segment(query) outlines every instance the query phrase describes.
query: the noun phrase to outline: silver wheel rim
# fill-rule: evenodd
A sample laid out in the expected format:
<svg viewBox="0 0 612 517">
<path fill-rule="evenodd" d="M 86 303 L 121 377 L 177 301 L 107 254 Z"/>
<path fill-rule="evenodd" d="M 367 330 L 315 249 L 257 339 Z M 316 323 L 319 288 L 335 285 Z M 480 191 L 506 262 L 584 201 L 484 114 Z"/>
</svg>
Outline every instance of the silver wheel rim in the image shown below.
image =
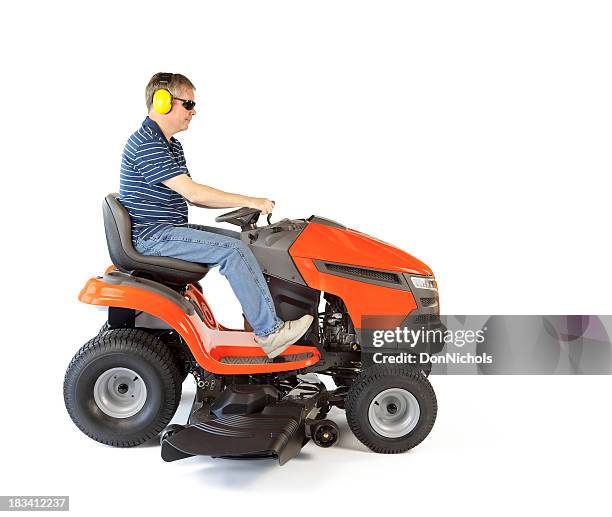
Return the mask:
<svg viewBox="0 0 612 517">
<path fill-rule="evenodd" d="M 415 396 L 407 390 L 399 388 L 390 388 L 381 392 L 374 398 L 370 404 L 368 412 L 368 416 L 370 424 L 375 431 L 383 437 L 392 438 L 398 438 L 404 436 L 413 430 L 416 426 L 420 417 L 420 406 Z"/>
<path fill-rule="evenodd" d="M 99 409 L 107 415 L 116 418 L 128 418 L 138 413 L 144 405 L 147 397 L 147 391 L 145 383 L 139 374 L 128 368 L 119 367 L 110 369 L 101 374 L 96 381 L 94 387 L 94 399 Z"/>
</svg>

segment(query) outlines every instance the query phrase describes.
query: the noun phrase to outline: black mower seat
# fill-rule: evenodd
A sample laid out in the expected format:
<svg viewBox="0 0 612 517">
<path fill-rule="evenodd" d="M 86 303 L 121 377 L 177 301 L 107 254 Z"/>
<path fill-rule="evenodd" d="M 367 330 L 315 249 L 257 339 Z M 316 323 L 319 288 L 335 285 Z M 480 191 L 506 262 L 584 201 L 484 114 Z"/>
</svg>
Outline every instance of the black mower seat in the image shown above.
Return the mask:
<svg viewBox="0 0 612 517">
<path fill-rule="evenodd" d="M 134 248 L 131 235 L 131 221 L 128 211 L 119 201 L 117 193 L 112 193 L 106 196 L 103 205 L 103 213 L 106 237 L 109 252 L 112 262 L 119 270 L 139 276 L 148 277 L 159 282 L 176 285 L 185 285 L 202 279 L 210 269 L 205 265 L 167 257 L 142 255 Z"/>
</svg>

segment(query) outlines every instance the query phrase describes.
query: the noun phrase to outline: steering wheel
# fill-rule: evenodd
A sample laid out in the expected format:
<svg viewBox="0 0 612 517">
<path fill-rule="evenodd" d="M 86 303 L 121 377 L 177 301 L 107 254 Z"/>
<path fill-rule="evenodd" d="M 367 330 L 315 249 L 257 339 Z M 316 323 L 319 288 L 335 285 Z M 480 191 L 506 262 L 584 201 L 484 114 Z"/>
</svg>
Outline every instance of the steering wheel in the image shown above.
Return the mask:
<svg viewBox="0 0 612 517">
<path fill-rule="evenodd" d="M 236 210 L 220 215 L 215 218 L 215 222 L 225 222 L 236 225 L 241 227 L 241 230 L 254 229 L 261 213 L 260 209 L 256 209 L 245 207 L 243 207 Z"/>
</svg>

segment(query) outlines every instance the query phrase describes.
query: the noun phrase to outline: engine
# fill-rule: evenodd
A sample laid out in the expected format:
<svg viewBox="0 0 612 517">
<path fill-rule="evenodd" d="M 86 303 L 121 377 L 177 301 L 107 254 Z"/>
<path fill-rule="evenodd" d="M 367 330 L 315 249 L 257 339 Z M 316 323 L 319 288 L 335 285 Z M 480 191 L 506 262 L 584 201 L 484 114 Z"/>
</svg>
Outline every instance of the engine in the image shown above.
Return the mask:
<svg viewBox="0 0 612 517">
<path fill-rule="evenodd" d="M 359 350 L 359 346 L 354 326 L 343 301 L 338 297 L 329 293 L 325 293 L 324 297 L 326 302 L 325 311 L 322 315 L 322 341 L 324 348 L 331 351 L 344 352 L 350 352 Z"/>
</svg>

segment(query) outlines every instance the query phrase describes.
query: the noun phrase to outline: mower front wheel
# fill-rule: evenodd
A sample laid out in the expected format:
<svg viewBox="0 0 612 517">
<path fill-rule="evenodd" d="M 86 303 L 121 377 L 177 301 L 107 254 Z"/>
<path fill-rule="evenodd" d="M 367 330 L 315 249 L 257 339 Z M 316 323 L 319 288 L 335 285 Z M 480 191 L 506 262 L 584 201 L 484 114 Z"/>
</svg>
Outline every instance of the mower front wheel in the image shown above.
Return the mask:
<svg viewBox="0 0 612 517">
<path fill-rule="evenodd" d="M 336 423 L 330 420 L 323 419 L 316 422 L 312 427 L 311 432 L 313 441 L 318 447 L 327 448 L 332 446 L 337 442 L 339 434 L 339 429 Z"/>
<path fill-rule="evenodd" d="M 433 389 L 427 378 L 417 369 L 407 366 L 392 365 L 386 366 L 374 365 L 361 372 L 349 389 L 345 400 L 347 420 L 351 429 L 357 438 L 374 452 L 391 454 L 404 452 L 414 447 L 427 437 L 433 427 L 437 412 L 437 400 Z"/>
<path fill-rule="evenodd" d="M 158 435 L 171 420 L 179 404 L 181 396 L 181 383 L 177 363 L 171 351 L 153 335 L 134 329 L 107 330 L 86 343 L 73 358 L 67 370 L 64 381 L 64 401 L 70 417 L 81 431 L 96 441 L 117 447 L 129 447 L 138 445 Z"/>
</svg>

